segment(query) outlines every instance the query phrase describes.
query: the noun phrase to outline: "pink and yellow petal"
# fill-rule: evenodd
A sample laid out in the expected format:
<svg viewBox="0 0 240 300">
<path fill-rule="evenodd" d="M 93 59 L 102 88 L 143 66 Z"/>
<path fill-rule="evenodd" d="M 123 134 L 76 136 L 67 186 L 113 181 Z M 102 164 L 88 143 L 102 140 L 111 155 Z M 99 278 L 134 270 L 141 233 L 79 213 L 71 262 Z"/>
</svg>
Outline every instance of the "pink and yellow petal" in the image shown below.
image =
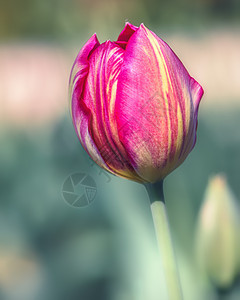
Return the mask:
<svg viewBox="0 0 240 300">
<path fill-rule="evenodd" d="M 189 130 L 195 127 L 191 122 L 195 122 L 192 118 L 194 107 L 191 97 L 190 84 L 190 76 L 180 61 L 172 51 L 169 46 L 142 25 L 131 37 L 126 49 L 123 63 L 119 77 L 116 104 L 116 115 L 119 128 L 125 127 L 124 133 L 120 131 L 120 138 L 131 160 L 133 166 L 138 174 L 147 181 L 153 181 L 161 179 L 172 170 L 185 158 L 185 151 L 188 146 L 192 147 L 193 142 L 189 139 L 195 140 L 195 136 Z M 140 128 L 137 134 L 131 134 Z M 140 148 L 138 144 L 140 140 L 142 144 Z M 146 138 L 146 135 L 151 138 Z"/>
<path fill-rule="evenodd" d="M 138 181 L 138 177 L 129 163 L 127 155 L 124 148 L 119 140 L 115 117 L 115 105 L 118 77 L 123 59 L 124 53 L 123 49 L 115 45 L 114 43 L 107 41 L 107 42 L 99 46 L 89 58 L 89 74 L 86 80 L 83 97 L 82 99 L 83 105 L 87 107 L 86 114 L 81 116 L 82 120 L 86 119 L 88 123 L 87 127 L 96 146 L 105 164 L 103 167 L 109 171 L 120 176 L 130 178 L 135 177 Z M 86 130 L 82 129 L 80 124 L 80 132 L 82 143 L 85 144 L 85 134 Z"/>
<path fill-rule="evenodd" d="M 95 159 L 100 165 L 104 165 L 104 161 L 102 159 L 96 146 L 93 141 L 89 132 L 89 119 L 91 115 L 90 110 L 86 107 L 82 101 L 82 96 L 84 91 L 84 87 L 89 70 L 89 64 L 88 59 L 92 52 L 100 45 L 97 38 L 95 33 L 88 41 L 81 50 L 77 56 L 73 65 L 70 76 L 69 84 L 69 88 L 70 108 L 74 126 L 77 134 L 83 146 L 88 153 L 91 157 L 95 157 Z M 84 140 L 83 141 L 82 136 L 85 136 Z M 82 116 L 90 116 L 88 117 L 84 117 Z M 81 132 L 79 131 L 81 127 Z"/>
<path fill-rule="evenodd" d="M 74 102 L 79 101 L 79 97 L 82 93 L 83 91 L 84 83 L 88 74 L 88 69 L 89 65 L 88 63 L 88 59 L 90 55 L 100 44 L 97 38 L 96 34 L 94 34 L 87 42 L 80 51 L 77 56 L 75 60 L 70 74 L 69 85 L 69 95 L 71 115 L 72 113 L 72 106 L 73 106 L 72 102 Z"/>
</svg>

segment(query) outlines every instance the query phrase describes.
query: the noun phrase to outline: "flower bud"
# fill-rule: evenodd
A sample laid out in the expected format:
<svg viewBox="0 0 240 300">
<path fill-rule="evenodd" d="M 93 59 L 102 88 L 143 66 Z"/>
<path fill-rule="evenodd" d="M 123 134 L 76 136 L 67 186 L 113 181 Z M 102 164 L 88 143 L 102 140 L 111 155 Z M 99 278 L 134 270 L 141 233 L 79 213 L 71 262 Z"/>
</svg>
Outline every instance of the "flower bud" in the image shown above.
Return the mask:
<svg viewBox="0 0 240 300">
<path fill-rule="evenodd" d="M 209 180 L 205 195 L 204 201 L 200 210 L 197 232 L 196 238 L 197 256 L 199 264 L 202 270 L 218 287 L 225 288 L 231 285 L 238 270 L 239 240 L 239 216 L 240 218 L 238 204 L 224 177 L 221 175 L 217 175 Z"/>
<path fill-rule="evenodd" d="M 95 33 L 80 51 L 74 63 L 70 78 L 70 103 L 73 122 L 77 134 L 83 147 L 94 161 L 100 166 L 112 173 L 139 182 L 155 182 L 162 179 L 183 162 L 196 143 L 197 116 L 199 103 L 203 94 L 203 89 L 189 74 L 179 59 L 166 43 L 142 24 L 138 28 L 127 22 L 116 42 L 107 41 L 100 44 Z"/>
</svg>

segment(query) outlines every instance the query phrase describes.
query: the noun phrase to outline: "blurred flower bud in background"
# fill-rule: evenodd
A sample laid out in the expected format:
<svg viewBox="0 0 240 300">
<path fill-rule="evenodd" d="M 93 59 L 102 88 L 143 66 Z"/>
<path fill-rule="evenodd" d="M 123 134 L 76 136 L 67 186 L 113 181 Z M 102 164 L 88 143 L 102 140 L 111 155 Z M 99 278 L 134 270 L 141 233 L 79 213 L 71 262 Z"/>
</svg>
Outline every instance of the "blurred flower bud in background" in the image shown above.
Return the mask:
<svg viewBox="0 0 240 300">
<path fill-rule="evenodd" d="M 240 218 L 238 203 L 230 188 L 224 175 L 216 175 L 210 179 L 205 193 L 205 197 L 202 206 L 200 210 L 196 236 L 196 249 L 198 262 L 202 270 L 209 279 L 219 288 L 227 288 L 232 285 L 239 269 L 239 216 Z"/>
</svg>

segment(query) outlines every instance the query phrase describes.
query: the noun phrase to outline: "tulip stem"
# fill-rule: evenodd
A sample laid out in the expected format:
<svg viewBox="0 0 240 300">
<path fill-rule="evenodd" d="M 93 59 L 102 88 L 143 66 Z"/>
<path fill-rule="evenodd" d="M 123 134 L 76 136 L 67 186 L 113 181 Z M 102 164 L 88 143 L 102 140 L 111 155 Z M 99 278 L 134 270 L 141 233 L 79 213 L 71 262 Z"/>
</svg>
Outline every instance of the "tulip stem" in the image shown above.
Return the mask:
<svg viewBox="0 0 240 300">
<path fill-rule="evenodd" d="M 168 299 L 171 300 L 179 300 L 183 299 L 176 260 L 173 246 L 170 231 L 167 213 L 165 205 L 163 190 L 163 181 L 152 184 L 145 184 L 146 189 L 148 193 L 150 199 L 152 215 L 155 229 L 156 236 L 161 258 L 164 273 L 167 287 Z"/>
</svg>

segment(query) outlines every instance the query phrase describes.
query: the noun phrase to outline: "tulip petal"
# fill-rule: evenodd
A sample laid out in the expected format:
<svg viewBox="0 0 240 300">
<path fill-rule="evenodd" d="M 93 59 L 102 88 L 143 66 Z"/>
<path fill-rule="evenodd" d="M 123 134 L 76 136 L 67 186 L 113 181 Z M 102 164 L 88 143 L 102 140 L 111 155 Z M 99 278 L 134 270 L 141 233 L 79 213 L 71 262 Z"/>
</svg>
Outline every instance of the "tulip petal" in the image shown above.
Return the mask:
<svg viewBox="0 0 240 300">
<path fill-rule="evenodd" d="M 119 35 L 117 41 L 128 42 L 130 38 L 135 32 L 135 31 L 139 28 L 133 25 L 128 22 L 126 22 L 124 29 L 122 31 Z"/>
<path fill-rule="evenodd" d="M 139 28 L 135 26 L 127 22 L 126 22 L 125 26 L 121 33 L 120 33 L 118 38 L 116 42 L 115 43 L 123 49 L 125 50 L 127 45 L 130 38 L 135 32 L 135 31 Z"/>
<path fill-rule="evenodd" d="M 69 83 L 69 90 L 70 94 L 69 97 L 71 102 L 70 107 L 72 117 L 75 130 L 78 136 L 81 143 L 86 151 L 90 154 L 90 153 L 103 163 L 102 159 L 98 152 L 97 148 L 93 141 L 88 128 L 88 119 L 86 116 L 91 116 L 90 110 L 83 104 L 82 97 L 83 93 L 85 84 L 89 69 L 89 63 L 88 59 L 91 54 L 100 44 L 95 33 L 88 41 L 80 51 L 76 58 L 72 68 Z M 82 135 L 81 136 L 80 129 L 81 128 Z M 85 136 L 83 141 L 82 136 Z M 87 149 L 86 144 L 89 144 Z"/>
<path fill-rule="evenodd" d="M 184 66 L 168 45 L 143 25 L 141 25 L 131 37 L 126 48 L 124 59 L 119 77 L 117 92 L 116 107 L 116 116 L 120 139 L 126 150 L 133 166 L 138 174 L 147 181 L 152 182 L 163 178 L 176 167 L 181 164 L 191 150 L 196 140 L 195 135 L 197 120 L 194 112 L 197 107 L 200 100 L 200 90 L 196 88 L 196 84 L 191 84 L 191 78 Z M 198 99 L 194 105 L 193 101 L 191 88 L 197 90 Z"/>
<path fill-rule="evenodd" d="M 90 55 L 94 50 L 94 49 L 100 45 L 100 44 L 95 33 L 87 42 L 78 54 L 73 65 L 70 75 L 69 86 L 70 97 L 69 98 L 71 102 L 77 101 L 76 99 L 72 99 L 72 95 L 74 95 L 74 89 L 78 88 L 77 96 L 82 93 L 83 88 L 86 76 L 87 76 L 88 70 L 88 59 Z M 70 105 L 71 113 L 72 111 L 72 105 Z"/>
<path fill-rule="evenodd" d="M 104 168 L 113 173 L 123 177 L 133 179 L 137 181 L 141 180 L 129 163 L 127 155 L 119 139 L 115 117 L 114 118 L 115 110 L 116 88 L 117 87 L 118 77 L 123 60 L 124 50 L 113 43 L 108 41 L 99 46 L 91 55 L 88 61 L 89 65 L 88 75 L 85 82 L 84 89 L 80 103 L 81 107 L 81 115 L 78 116 L 79 121 L 77 129 L 83 146 L 99 165 Z"/>
</svg>

